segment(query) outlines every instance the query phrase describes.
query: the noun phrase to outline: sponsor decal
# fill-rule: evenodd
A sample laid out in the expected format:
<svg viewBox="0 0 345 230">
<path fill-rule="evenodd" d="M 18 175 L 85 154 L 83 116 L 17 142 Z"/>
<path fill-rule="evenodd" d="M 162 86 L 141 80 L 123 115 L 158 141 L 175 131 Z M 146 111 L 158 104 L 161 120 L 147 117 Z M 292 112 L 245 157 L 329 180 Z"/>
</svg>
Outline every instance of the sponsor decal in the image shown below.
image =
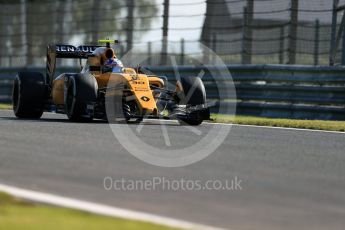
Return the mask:
<svg viewBox="0 0 345 230">
<path fill-rule="evenodd" d="M 74 52 L 76 51 L 76 47 L 75 47 L 71 45 L 56 45 L 56 51 L 61 52 Z"/>
<path fill-rule="evenodd" d="M 139 85 L 145 85 L 145 82 L 143 81 L 133 81 L 132 84 Z"/>
<path fill-rule="evenodd" d="M 77 52 L 88 53 L 92 53 L 95 49 L 99 47 L 100 46 L 86 46 L 84 45 L 76 47 L 71 45 L 56 45 L 56 51 L 59 52 Z"/>
<path fill-rule="evenodd" d="M 96 46 L 78 46 L 76 51 L 79 52 L 91 53 L 97 48 L 99 47 Z"/>
<path fill-rule="evenodd" d="M 147 92 L 150 91 L 146 88 L 144 88 L 134 87 L 134 90 L 137 91 L 142 91 Z"/>
<path fill-rule="evenodd" d="M 142 100 L 146 102 L 147 102 L 151 99 L 145 96 L 142 96 L 141 99 Z"/>
</svg>

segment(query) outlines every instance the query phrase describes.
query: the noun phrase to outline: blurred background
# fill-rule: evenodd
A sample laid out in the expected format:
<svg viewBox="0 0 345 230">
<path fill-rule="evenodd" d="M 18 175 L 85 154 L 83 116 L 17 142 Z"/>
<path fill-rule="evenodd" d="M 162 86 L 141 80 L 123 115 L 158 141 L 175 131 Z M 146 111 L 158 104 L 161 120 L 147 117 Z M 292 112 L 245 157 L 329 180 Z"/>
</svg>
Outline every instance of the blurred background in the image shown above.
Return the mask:
<svg viewBox="0 0 345 230">
<path fill-rule="evenodd" d="M 329 65 L 332 42 L 335 47 L 335 33 L 332 29 L 340 27 L 343 14 L 338 12 L 343 9 L 334 10 L 334 4 L 343 5 L 345 0 L 200 0 L 61 0 L 57 1 L 49 0 L 0 0 L 0 67 L 43 66 L 45 61 L 45 46 L 50 43 L 63 43 L 75 45 L 86 44 L 93 44 L 97 39 L 106 38 L 120 39 L 121 43 L 117 48 L 117 52 L 120 56 L 135 47 L 138 54 L 154 56 L 144 64 L 153 65 L 165 65 L 165 56 L 175 54 L 179 65 L 189 65 L 188 56 L 201 56 L 205 53 L 200 46 L 200 42 L 215 51 L 223 60 L 227 64 L 290 64 Z M 341 62 L 342 42 L 341 37 L 334 61 L 335 65 Z M 169 46 L 164 46 L 164 41 L 168 42 Z M 66 61 L 65 65 L 72 64 Z"/>
</svg>

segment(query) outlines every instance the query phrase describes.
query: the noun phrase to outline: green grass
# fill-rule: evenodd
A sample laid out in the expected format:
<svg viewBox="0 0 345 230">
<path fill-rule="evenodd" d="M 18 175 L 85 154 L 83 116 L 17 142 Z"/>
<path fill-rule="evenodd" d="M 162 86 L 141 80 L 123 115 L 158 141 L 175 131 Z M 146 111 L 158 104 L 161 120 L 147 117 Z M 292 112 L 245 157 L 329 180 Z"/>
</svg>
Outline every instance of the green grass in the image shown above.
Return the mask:
<svg viewBox="0 0 345 230">
<path fill-rule="evenodd" d="M 345 131 L 345 121 L 336 121 L 314 120 L 306 120 L 288 119 L 268 118 L 260 117 L 244 116 L 236 115 L 235 117 L 230 115 L 212 114 L 210 118 L 214 120 L 212 122 L 241 124 L 250 125 L 268 126 L 279 127 L 297 128 L 306 129 L 323 130 L 334 131 Z"/>
<path fill-rule="evenodd" d="M 10 104 L 6 104 L 0 103 L 0 109 L 12 109 L 12 105 Z"/>
<path fill-rule="evenodd" d="M 23 230 L 21 229 L 30 230 L 71 230 L 69 229 L 78 230 L 115 230 L 113 229 L 130 230 L 138 229 L 147 230 L 164 230 L 173 229 L 148 223 L 114 218 L 96 215 L 84 212 L 68 209 L 36 204 L 23 201 L 3 193 L 0 193 L 0 230 Z"/>
</svg>

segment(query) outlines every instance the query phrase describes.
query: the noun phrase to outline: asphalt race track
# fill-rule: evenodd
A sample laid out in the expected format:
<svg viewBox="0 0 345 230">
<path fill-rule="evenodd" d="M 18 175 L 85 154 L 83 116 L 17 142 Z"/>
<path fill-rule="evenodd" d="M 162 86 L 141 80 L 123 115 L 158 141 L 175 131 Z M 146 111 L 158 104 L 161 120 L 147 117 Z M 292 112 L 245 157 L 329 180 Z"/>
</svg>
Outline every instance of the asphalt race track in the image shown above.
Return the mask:
<svg viewBox="0 0 345 230">
<path fill-rule="evenodd" d="M 199 162 L 189 166 L 174 168 L 166 168 L 150 165 L 139 160 L 127 152 L 114 137 L 108 124 L 103 122 L 85 123 L 72 123 L 67 121 L 64 115 L 46 114 L 41 121 L 25 120 L 17 120 L 11 111 L 0 111 L 0 183 L 114 206 L 157 214 L 194 222 L 237 230 L 250 229 L 294 229 L 345 229 L 345 134 L 238 126 L 234 126 L 226 140 L 214 154 Z M 163 191 L 159 189 L 151 191 L 120 191 L 104 189 L 103 181 L 106 176 L 114 178 L 125 178 L 135 180 L 163 177 L 171 180 L 183 178 L 193 180 L 226 180 L 238 177 L 241 181 L 242 190 L 228 191 L 205 190 L 199 191 Z M 172 139 L 178 137 L 181 142 L 193 142 L 192 135 L 183 127 L 176 125 L 168 125 L 167 129 Z M 160 130 L 160 126 L 146 124 L 142 137 L 150 142 Z M 214 124 L 203 124 L 200 129 L 205 131 Z"/>
</svg>

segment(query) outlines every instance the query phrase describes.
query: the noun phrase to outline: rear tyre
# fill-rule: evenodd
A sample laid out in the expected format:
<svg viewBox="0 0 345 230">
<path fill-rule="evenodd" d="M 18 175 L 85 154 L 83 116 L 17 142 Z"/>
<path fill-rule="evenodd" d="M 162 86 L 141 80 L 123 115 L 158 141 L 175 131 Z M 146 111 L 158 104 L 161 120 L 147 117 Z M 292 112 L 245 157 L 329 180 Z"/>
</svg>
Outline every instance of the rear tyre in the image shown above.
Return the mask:
<svg viewBox="0 0 345 230">
<path fill-rule="evenodd" d="M 183 92 L 183 97 L 180 102 L 180 104 L 188 106 L 193 106 L 202 105 L 206 104 L 206 93 L 204 85 L 202 81 L 199 77 L 189 76 L 191 77 L 187 77 L 181 78 L 180 84 L 182 88 Z M 200 112 L 196 111 L 189 114 L 188 113 L 186 117 L 183 117 L 179 118 L 180 123 L 195 126 L 199 125 L 203 122 L 204 118 L 204 112 L 202 113 L 198 113 Z"/>
<path fill-rule="evenodd" d="M 46 89 L 45 84 L 45 79 L 44 75 L 38 72 L 19 72 L 15 78 L 13 88 L 12 97 L 13 109 L 15 116 L 19 118 L 34 119 L 39 119 L 42 115 L 44 110 L 45 94 L 46 96 L 45 89 Z"/>
<path fill-rule="evenodd" d="M 89 122 L 93 120 L 94 113 L 93 109 L 93 105 L 94 105 L 97 99 L 97 91 L 98 89 L 96 80 L 93 76 L 89 75 L 76 74 L 74 75 L 66 76 L 67 78 L 65 88 L 65 110 L 69 120 L 77 122 Z"/>
</svg>

